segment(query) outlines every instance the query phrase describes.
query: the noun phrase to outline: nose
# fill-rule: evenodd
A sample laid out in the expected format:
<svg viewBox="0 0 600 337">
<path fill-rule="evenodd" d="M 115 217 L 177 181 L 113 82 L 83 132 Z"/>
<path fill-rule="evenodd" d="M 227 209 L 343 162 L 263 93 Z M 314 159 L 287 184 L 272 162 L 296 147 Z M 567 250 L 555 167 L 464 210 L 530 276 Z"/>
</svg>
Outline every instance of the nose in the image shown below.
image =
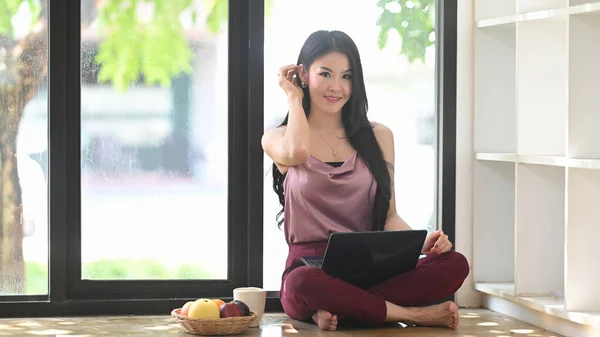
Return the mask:
<svg viewBox="0 0 600 337">
<path fill-rule="evenodd" d="M 342 90 L 341 84 L 341 80 L 336 78 L 333 78 L 330 83 L 329 88 L 332 91 L 338 92 Z"/>
</svg>

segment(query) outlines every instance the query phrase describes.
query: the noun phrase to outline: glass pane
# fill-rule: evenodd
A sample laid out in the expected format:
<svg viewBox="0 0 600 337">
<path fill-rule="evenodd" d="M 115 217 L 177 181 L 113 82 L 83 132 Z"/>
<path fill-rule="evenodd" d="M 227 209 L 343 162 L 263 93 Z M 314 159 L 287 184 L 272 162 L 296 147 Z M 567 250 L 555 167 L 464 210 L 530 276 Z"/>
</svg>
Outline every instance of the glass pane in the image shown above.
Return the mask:
<svg viewBox="0 0 600 337">
<path fill-rule="evenodd" d="M 16 1 L 8 2 L 0 0 L 0 53 L 0 295 L 43 295 L 48 293 L 48 215 L 47 211 L 48 137 L 48 94 L 47 86 L 48 52 L 47 1 Z"/>
<path fill-rule="evenodd" d="M 120 1 L 99 1 L 87 0 L 82 2 L 81 78 L 82 82 L 81 132 L 82 142 L 82 279 L 227 279 L 227 96 L 227 64 L 228 60 L 227 35 L 227 1 L 216 1 L 213 6 L 204 7 L 202 2 Z"/>
<path fill-rule="evenodd" d="M 434 230 L 435 226 L 435 106 L 435 50 L 433 29 L 435 21 L 433 0 L 401 1 L 358 1 L 349 6 L 346 0 L 315 0 L 274 0 L 271 7 L 266 9 L 265 28 L 265 130 L 280 125 L 288 110 L 287 98 L 278 83 L 277 70 L 284 65 L 295 64 L 304 41 L 313 32 L 320 29 L 341 30 L 348 34 L 358 46 L 362 61 L 369 106 L 369 119 L 386 125 L 393 131 L 395 143 L 395 187 L 397 208 L 400 215 L 412 228 Z M 264 286 L 270 290 L 279 290 L 288 250 L 283 231 L 277 228 L 276 215 L 282 209 L 272 186 L 272 161 L 265 155 L 264 168 L 265 179 L 264 184 L 264 240 L 270 244 L 265 246 L 264 259 Z M 380 39 L 381 28 L 391 28 L 385 39 Z M 302 22 L 302 25 L 290 25 L 289 22 Z"/>
</svg>

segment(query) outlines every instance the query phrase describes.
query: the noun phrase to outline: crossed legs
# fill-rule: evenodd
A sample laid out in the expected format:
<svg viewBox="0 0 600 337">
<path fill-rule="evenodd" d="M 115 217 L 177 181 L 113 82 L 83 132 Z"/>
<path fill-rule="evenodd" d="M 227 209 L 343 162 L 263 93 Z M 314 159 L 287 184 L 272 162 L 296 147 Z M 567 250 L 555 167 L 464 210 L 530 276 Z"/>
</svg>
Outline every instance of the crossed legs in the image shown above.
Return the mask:
<svg viewBox="0 0 600 337">
<path fill-rule="evenodd" d="M 284 310 L 289 317 L 299 320 L 314 320 L 322 329 L 335 330 L 338 319 L 347 319 L 375 325 L 391 322 L 400 322 L 419 325 L 456 327 L 458 323 L 458 309 L 454 303 L 448 302 L 426 307 L 422 306 L 450 296 L 458 290 L 469 273 L 469 266 L 464 256 L 456 252 L 449 252 L 439 255 L 432 255 L 418 261 L 417 269 L 398 275 L 368 290 L 364 290 L 328 275 L 319 269 L 306 266 L 297 266 L 284 276 L 281 293 L 281 300 Z"/>
</svg>

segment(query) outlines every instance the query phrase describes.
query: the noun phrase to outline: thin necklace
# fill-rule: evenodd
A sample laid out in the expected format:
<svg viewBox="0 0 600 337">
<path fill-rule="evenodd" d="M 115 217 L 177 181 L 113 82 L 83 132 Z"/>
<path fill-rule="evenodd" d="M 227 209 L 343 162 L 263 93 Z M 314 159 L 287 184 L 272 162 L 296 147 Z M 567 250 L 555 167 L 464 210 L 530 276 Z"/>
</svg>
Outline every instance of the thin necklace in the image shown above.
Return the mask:
<svg viewBox="0 0 600 337">
<path fill-rule="evenodd" d="M 343 138 L 337 137 L 339 139 L 337 143 L 333 149 L 321 134 L 320 132 L 319 135 L 323 140 L 328 147 L 332 150 L 332 153 L 334 157 L 336 156 L 336 152 L 335 150 Z"/>
</svg>

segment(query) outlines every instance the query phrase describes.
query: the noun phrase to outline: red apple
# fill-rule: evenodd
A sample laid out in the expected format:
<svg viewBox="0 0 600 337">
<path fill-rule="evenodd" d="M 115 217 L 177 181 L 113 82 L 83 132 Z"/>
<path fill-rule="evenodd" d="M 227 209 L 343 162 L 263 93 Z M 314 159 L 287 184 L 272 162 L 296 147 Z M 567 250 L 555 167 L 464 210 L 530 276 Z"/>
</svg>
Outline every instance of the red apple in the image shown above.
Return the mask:
<svg viewBox="0 0 600 337">
<path fill-rule="evenodd" d="M 229 303 L 225 303 L 220 306 L 220 318 L 235 317 L 237 317 L 244 316 L 242 311 L 236 303 L 232 302 L 227 302 Z"/>
<path fill-rule="evenodd" d="M 182 308 L 180 313 L 184 316 L 188 316 L 188 313 L 191 306 L 194 302 L 195 301 L 187 301 Z"/>
<path fill-rule="evenodd" d="M 248 306 L 243 302 L 239 300 L 234 300 L 233 302 L 240 308 L 243 314 L 243 316 L 250 316 L 250 310 Z"/>
</svg>

